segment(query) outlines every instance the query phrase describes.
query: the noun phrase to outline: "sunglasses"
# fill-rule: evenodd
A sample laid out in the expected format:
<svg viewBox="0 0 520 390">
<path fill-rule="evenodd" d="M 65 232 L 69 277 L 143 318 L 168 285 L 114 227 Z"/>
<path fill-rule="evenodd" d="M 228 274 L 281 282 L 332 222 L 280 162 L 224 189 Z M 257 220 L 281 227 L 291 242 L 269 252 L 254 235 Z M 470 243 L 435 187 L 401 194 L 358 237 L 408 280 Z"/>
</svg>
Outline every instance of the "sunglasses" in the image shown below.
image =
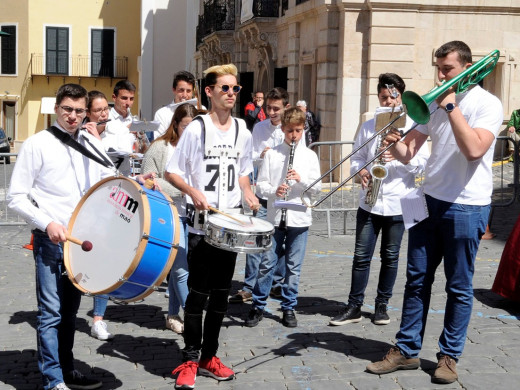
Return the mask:
<svg viewBox="0 0 520 390">
<path fill-rule="evenodd" d="M 238 85 L 231 86 L 226 84 L 222 85 L 217 85 L 211 85 L 211 87 L 218 86 L 221 88 L 222 92 L 227 93 L 228 93 L 231 88 L 234 94 L 238 94 L 242 88 L 242 86 Z"/>
<path fill-rule="evenodd" d="M 75 108 L 68 106 L 60 106 L 62 105 L 58 106 L 66 112 L 66 113 L 70 114 L 74 111 L 77 115 L 81 115 L 86 113 L 87 110 L 82 108 Z"/>
</svg>

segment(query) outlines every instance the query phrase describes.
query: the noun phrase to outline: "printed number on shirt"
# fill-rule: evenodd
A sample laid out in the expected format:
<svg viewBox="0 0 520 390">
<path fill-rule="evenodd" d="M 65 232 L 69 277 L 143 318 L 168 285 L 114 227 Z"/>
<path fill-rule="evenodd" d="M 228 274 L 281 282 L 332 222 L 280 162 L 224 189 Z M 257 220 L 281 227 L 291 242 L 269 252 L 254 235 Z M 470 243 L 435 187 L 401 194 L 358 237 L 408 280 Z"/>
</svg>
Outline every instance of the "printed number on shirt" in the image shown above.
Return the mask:
<svg viewBox="0 0 520 390">
<path fill-rule="evenodd" d="M 205 191 L 209 191 L 214 192 L 217 190 L 215 184 L 219 177 L 219 164 L 207 164 L 206 167 L 206 173 L 214 172 L 214 173 L 209 182 L 204 188 Z M 230 192 L 234 190 L 235 186 L 235 169 L 234 165 L 228 165 L 227 170 L 228 182 L 228 186 L 227 191 Z"/>
</svg>

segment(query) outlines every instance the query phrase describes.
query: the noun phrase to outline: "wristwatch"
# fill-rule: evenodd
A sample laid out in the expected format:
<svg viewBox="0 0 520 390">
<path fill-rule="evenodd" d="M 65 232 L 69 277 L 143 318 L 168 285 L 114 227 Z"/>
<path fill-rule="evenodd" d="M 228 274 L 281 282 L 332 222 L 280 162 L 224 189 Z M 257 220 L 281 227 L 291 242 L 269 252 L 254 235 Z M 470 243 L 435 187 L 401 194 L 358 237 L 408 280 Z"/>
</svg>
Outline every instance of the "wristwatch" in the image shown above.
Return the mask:
<svg viewBox="0 0 520 390">
<path fill-rule="evenodd" d="M 445 111 L 448 113 L 451 113 L 455 108 L 457 106 L 456 103 L 447 103 L 445 107 Z"/>
</svg>

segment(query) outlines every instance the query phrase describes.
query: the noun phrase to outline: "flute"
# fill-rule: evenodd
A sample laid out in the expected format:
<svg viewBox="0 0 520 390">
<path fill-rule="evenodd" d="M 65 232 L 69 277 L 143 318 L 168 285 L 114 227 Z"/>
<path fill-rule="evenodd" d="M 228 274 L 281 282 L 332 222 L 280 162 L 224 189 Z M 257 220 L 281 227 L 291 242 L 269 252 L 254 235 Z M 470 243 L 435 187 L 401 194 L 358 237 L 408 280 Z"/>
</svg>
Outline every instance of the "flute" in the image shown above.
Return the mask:
<svg viewBox="0 0 520 390">
<path fill-rule="evenodd" d="M 290 145 L 291 147 L 287 168 L 286 176 L 286 178 L 288 173 L 291 169 L 292 171 L 295 150 L 296 146 L 296 144 L 293 140 Z M 287 228 L 287 208 L 282 208 L 281 213 L 280 223 L 279 224 L 278 229 L 282 230 L 286 230 Z M 287 201 L 288 196 L 288 192 L 287 190 L 284 196 L 284 200 Z M 287 178 L 284 181 L 286 185 L 288 182 Z"/>
<path fill-rule="evenodd" d="M 106 119 L 98 122 L 96 122 L 96 126 L 107 123 L 108 122 L 112 120 L 113 119 Z M 87 129 L 86 128 L 86 127 L 82 127 L 81 130 Z"/>
</svg>

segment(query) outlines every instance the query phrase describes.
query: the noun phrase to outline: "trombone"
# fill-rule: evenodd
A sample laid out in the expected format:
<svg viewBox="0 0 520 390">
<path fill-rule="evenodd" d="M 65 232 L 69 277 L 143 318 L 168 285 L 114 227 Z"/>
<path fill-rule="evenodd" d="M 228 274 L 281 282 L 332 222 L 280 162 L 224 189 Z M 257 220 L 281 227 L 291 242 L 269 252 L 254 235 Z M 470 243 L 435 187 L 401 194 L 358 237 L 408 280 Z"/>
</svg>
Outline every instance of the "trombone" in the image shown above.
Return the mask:
<svg viewBox="0 0 520 390">
<path fill-rule="evenodd" d="M 426 124 L 430 119 L 431 113 L 428 107 L 433 101 L 443 94 L 450 88 L 456 85 L 455 92 L 457 94 L 464 92 L 471 86 L 477 84 L 493 71 L 499 59 L 500 55 L 499 50 L 494 50 L 452 79 L 439 86 L 435 87 L 425 95 L 421 96 L 414 92 L 410 91 L 405 91 L 402 95 L 403 111 L 361 145 L 346 156 L 320 177 L 303 190 L 301 197 L 302 203 L 309 208 L 313 208 L 317 207 L 336 192 L 360 172 L 377 159 L 385 152 L 393 146 L 395 142 L 389 144 L 356 172 L 345 179 L 322 198 L 311 204 L 308 204 L 305 199 L 305 194 L 319 182 L 374 139 L 389 128 L 394 123 L 404 115 L 408 115 L 415 123 L 410 129 L 403 133 L 401 138 L 403 138 L 412 130 L 420 124 Z"/>
</svg>

